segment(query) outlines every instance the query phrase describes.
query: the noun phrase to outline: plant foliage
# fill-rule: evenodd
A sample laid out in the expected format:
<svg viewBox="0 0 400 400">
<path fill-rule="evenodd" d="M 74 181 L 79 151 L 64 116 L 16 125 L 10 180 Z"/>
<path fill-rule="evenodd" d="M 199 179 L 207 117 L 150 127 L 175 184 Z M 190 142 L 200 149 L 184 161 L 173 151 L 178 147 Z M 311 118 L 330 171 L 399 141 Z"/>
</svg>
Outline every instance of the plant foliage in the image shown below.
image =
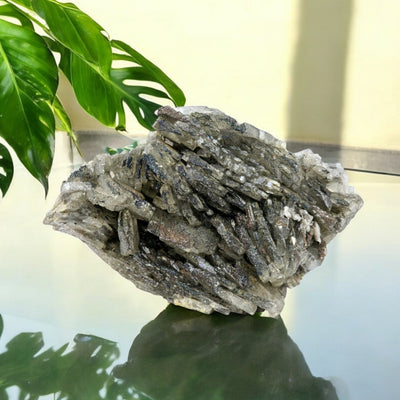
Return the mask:
<svg viewBox="0 0 400 400">
<path fill-rule="evenodd" d="M 4 145 L 0 144 L 0 189 L 4 196 L 8 189 L 13 177 L 13 164 L 11 156 L 8 150 Z"/>
<path fill-rule="evenodd" d="M 129 151 L 138 146 L 138 141 L 134 140 L 131 144 L 127 145 L 122 148 L 114 148 L 106 147 L 105 151 L 109 154 L 112 155 L 121 153 L 124 151 Z"/>
<path fill-rule="evenodd" d="M 5 346 L 5 350 L 0 355 L 0 399 L 9 400 L 8 388 L 14 388 L 14 393 L 19 392 L 19 399 L 34 400 L 50 394 L 57 400 L 78 399 L 99 400 L 103 399 L 116 400 L 121 391 L 114 397 L 100 395 L 107 390 L 107 385 L 115 384 L 107 369 L 119 358 L 119 350 L 116 343 L 96 336 L 80 334 L 76 335 L 72 343 L 67 343 L 57 349 L 45 348 L 42 332 L 22 332 L 10 340 Z M 3 322 L 0 314 L 0 337 L 2 332 Z"/>
<path fill-rule="evenodd" d="M 0 0 L 0 136 L 7 142 L 30 173 L 41 182 L 47 192 L 49 174 L 53 160 L 55 129 L 65 130 L 76 144 L 68 115 L 56 94 L 60 70 L 68 78 L 83 109 L 105 125 L 120 130 L 125 130 L 126 119 L 124 106 L 128 107 L 142 126 L 150 129 L 155 119 L 155 110 L 160 106 L 159 99 L 167 99 L 177 106 L 185 103 L 184 94 L 174 82 L 155 65 L 124 42 L 110 39 L 103 28 L 75 5 L 54 0 Z M 4 145 L 0 145 L 0 190 L 5 196 L 13 176 L 13 166 L 10 154 Z"/>
<path fill-rule="evenodd" d="M 42 332 L 21 332 L 1 347 L 5 349 L 0 354 L 0 400 L 9 400 L 17 398 L 21 400 L 37 400 L 43 397 L 58 400 L 107 400 L 132 399 L 147 400 L 151 398 L 140 392 L 129 382 L 114 376 L 113 369 L 120 355 L 118 344 L 112 341 L 97 336 L 85 334 L 77 334 L 72 341 L 56 348 L 46 346 Z M 0 340 L 2 335 L 4 323 L 0 314 Z"/>
</svg>

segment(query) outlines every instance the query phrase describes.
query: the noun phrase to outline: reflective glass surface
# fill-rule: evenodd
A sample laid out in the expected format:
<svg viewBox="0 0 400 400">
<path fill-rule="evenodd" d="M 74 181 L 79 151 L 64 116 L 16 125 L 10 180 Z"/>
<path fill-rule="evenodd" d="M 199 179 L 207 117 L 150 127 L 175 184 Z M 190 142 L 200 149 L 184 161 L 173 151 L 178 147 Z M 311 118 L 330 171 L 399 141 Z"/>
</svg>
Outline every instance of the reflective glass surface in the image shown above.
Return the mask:
<svg viewBox="0 0 400 400">
<path fill-rule="evenodd" d="M 21 168 L 17 168 L 10 192 L 0 204 L 0 399 L 189 399 L 372 399 L 399 400 L 400 343 L 399 339 L 400 269 L 399 233 L 400 229 L 400 177 L 349 171 L 350 182 L 366 202 L 350 225 L 330 243 L 324 263 L 305 277 L 299 286 L 289 291 L 282 318 L 273 320 L 260 316 L 206 316 L 168 305 L 162 298 L 140 291 L 110 268 L 77 239 L 55 231 L 42 224 L 43 217 L 53 204 L 62 181 L 73 170 L 68 152 L 60 149 L 56 153 L 55 165 L 50 180 L 50 192 L 46 201 L 41 187 Z"/>
</svg>

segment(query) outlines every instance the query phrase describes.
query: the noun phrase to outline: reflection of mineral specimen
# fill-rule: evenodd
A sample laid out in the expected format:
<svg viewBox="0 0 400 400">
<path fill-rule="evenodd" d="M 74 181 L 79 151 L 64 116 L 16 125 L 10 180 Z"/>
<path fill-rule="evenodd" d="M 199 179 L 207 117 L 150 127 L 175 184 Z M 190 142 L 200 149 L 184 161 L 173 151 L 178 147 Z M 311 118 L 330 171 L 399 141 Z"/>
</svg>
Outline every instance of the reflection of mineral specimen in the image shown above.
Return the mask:
<svg viewBox="0 0 400 400">
<path fill-rule="evenodd" d="M 143 328 L 132 344 L 127 362 L 114 368 L 111 375 L 118 379 L 119 388 L 134 388 L 147 399 L 195 400 L 214 399 L 247 400 L 284 399 L 301 400 L 339 400 L 335 389 L 330 381 L 313 376 L 300 350 L 289 336 L 281 318 L 276 319 L 260 317 L 236 316 L 227 317 L 216 314 L 208 316 L 176 307 L 170 306 Z"/>
<path fill-rule="evenodd" d="M 99 156 L 73 173 L 63 185 L 58 201 L 44 222 L 79 238 L 122 275 L 135 283 L 139 288 L 162 296 L 172 303 L 207 313 L 215 311 L 225 314 L 232 312 L 253 314 L 258 310 L 266 310 L 268 315 L 277 316 L 283 307 L 286 288 L 297 285 L 304 274 L 322 262 L 326 252 L 326 243 L 345 227 L 362 205 L 362 200 L 346 183 L 346 177 L 341 166 L 322 163 L 319 156 L 308 150 L 293 154 L 287 151 L 284 144 L 267 133 L 245 123 L 241 124 L 219 111 L 202 107 L 184 107 L 175 109 L 166 107 L 159 109 L 155 129 L 145 145 L 120 154 Z"/>
</svg>

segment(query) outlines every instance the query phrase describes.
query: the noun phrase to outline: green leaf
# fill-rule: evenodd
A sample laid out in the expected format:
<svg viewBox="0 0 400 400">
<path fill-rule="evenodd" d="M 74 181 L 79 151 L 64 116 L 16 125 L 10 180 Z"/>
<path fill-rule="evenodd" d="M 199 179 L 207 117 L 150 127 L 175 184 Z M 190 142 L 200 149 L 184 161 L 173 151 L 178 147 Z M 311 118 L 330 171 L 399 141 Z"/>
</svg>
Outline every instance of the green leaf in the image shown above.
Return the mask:
<svg viewBox="0 0 400 400">
<path fill-rule="evenodd" d="M 54 148 L 54 135 L 55 125 L 52 107 L 58 83 L 58 73 L 57 66 L 52 55 L 43 39 L 35 33 L 22 27 L 0 19 L 0 134 L 14 150 L 21 161 L 33 176 L 41 182 L 47 194 L 48 184 L 48 175 L 52 164 Z"/>
<path fill-rule="evenodd" d="M 0 5 L 0 16 L 11 17 L 17 19 L 23 27 L 33 30 L 34 28 L 32 23 L 28 17 L 17 7 L 12 4 L 3 4 L 5 5 Z"/>
<path fill-rule="evenodd" d="M 73 88 L 78 101 L 85 110 L 105 125 L 113 128 L 116 124 L 116 115 L 123 103 L 118 98 L 118 94 L 113 86 L 112 82 L 107 74 L 103 74 L 91 64 L 70 52 L 69 55 L 69 62 L 65 62 L 69 67 L 71 71 L 64 71 L 66 75 L 69 79 Z M 65 60 L 59 67 L 63 68 Z"/>
<path fill-rule="evenodd" d="M 117 40 L 112 40 L 112 47 L 121 51 L 125 54 L 114 54 L 114 60 L 121 59 L 135 63 L 140 66 L 131 70 L 131 78 L 126 78 L 129 79 L 143 80 L 156 82 L 163 86 L 167 91 L 171 99 L 176 106 L 183 106 L 186 101 L 184 94 L 180 88 L 158 67 L 124 42 Z"/>
<path fill-rule="evenodd" d="M 125 53 L 115 55 L 115 60 L 124 57 L 125 61 L 130 61 L 135 66 L 120 68 L 112 68 L 110 74 L 105 74 L 94 68 L 92 64 L 77 56 L 65 48 L 58 46 L 61 56 L 60 67 L 69 79 L 74 90 L 79 103 L 86 111 L 107 126 L 114 127 L 119 130 L 125 130 L 125 116 L 124 103 L 128 106 L 140 124 L 148 129 L 152 129 L 152 125 L 156 119 L 155 112 L 161 105 L 142 96 L 147 95 L 152 97 L 169 99 L 177 105 L 184 105 L 185 98 L 179 87 L 157 67 L 123 42 L 112 42 L 119 51 L 126 51 Z M 165 88 L 166 92 L 152 87 L 132 84 L 132 81 L 149 81 L 159 84 Z M 127 53 L 128 51 L 134 55 Z"/>
<path fill-rule="evenodd" d="M 82 154 L 79 147 L 77 138 L 74 132 L 73 132 L 70 119 L 67 113 L 58 97 L 56 96 L 53 103 L 53 112 L 55 117 L 56 125 L 56 129 L 60 131 L 65 131 L 71 139 L 76 148 L 82 157 Z"/>
<path fill-rule="evenodd" d="M 0 316 L 0 338 L 3 332 L 4 326 L 4 324 L 3 319 L 1 313 Z"/>
<path fill-rule="evenodd" d="M 13 0 L 13 2 L 23 6 L 29 9 L 32 9 L 31 0 Z"/>
<path fill-rule="evenodd" d="M 138 141 L 134 139 L 130 145 L 127 145 L 122 148 L 116 148 L 106 147 L 104 151 L 111 155 L 122 153 L 124 151 L 129 151 L 138 146 Z"/>
<path fill-rule="evenodd" d="M 143 96 L 169 99 L 176 105 L 183 105 L 185 101 L 184 94 L 174 82 L 156 66 L 129 46 L 120 41 L 112 41 L 112 46 L 120 53 L 116 54 L 111 54 L 111 44 L 103 35 L 103 28 L 72 4 L 62 4 L 52 0 L 32 0 L 33 7 L 46 21 L 50 28 L 52 36 L 55 40 L 47 42 L 52 51 L 60 52 L 61 57 L 59 66 L 71 83 L 79 103 L 87 112 L 105 125 L 121 130 L 125 130 L 126 117 L 124 107 L 125 103 L 141 124 L 150 130 L 156 118 L 154 113 L 161 105 Z M 131 80 L 153 82 L 162 86 L 165 91 L 142 85 L 132 85 Z M 134 65 L 123 68 L 110 68 L 112 59 L 117 60 L 126 60 Z"/>
<path fill-rule="evenodd" d="M 124 101 L 131 110 L 140 124 L 150 129 L 155 119 L 155 110 L 160 106 L 148 100 L 140 97 L 138 91 L 139 87 L 135 87 L 131 88 L 119 81 L 113 70 L 110 76 L 100 74 L 89 64 L 85 62 L 81 59 L 71 54 L 71 83 L 74 89 L 77 99 L 84 109 L 104 124 L 121 130 L 125 130 L 125 111 L 123 105 Z"/>
<path fill-rule="evenodd" d="M 110 43 L 104 35 L 104 29 L 90 17 L 73 4 L 69 3 L 60 3 L 54 0 L 32 0 L 32 5 L 35 12 L 45 20 L 54 38 L 74 54 L 97 68 L 103 73 L 108 73 L 110 69 L 112 60 L 112 55 Z"/>
<path fill-rule="evenodd" d="M 13 171 L 14 171 L 12 159 L 10 154 L 8 150 L 5 146 L 0 143 L 0 189 L 2 193 L 3 197 L 4 197 L 9 187 L 13 177 Z M 1 337 L 1 331 L 0 334 Z M 1 323 L 0 326 L 1 328 Z"/>
<path fill-rule="evenodd" d="M 41 332 L 24 332 L 19 334 L 13 338 L 7 343 L 6 347 L 8 352 L 12 353 L 14 360 L 27 360 L 32 357 L 36 354 L 42 349 L 44 345 L 43 336 Z"/>
</svg>

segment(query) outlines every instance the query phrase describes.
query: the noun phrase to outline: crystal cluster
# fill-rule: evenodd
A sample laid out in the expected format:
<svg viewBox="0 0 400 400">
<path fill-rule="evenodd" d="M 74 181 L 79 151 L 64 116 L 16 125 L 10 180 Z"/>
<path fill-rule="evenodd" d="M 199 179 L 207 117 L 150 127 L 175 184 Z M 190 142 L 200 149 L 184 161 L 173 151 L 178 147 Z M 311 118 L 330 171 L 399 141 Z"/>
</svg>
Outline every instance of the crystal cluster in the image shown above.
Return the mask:
<svg viewBox="0 0 400 400">
<path fill-rule="evenodd" d="M 162 296 L 171 303 L 206 313 L 253 313 L 263 310 L 270 316 L 278 316 L 283 308 L 286 288 L 296 286 L 307 272 L 321 264 L 326 252 L 326 244 L 348 224 L 363 204 L 362 199 L 348 186 L 343 168 L 338 164 L 327 164 L 308 149 L 294 154 L 287 151 L 283 142 L 247 123 L 241 123 L 217 110 L 204 107 L 163 107 L 158 110 L 158 118 L 146 143 L 132 150 L 115 155 L 101 154 L 75 171 L 63 185 L 56 204 L 44 220 L 56 229 L 78 237 L 112 267 L 139 288 Z"/>
</svg>

